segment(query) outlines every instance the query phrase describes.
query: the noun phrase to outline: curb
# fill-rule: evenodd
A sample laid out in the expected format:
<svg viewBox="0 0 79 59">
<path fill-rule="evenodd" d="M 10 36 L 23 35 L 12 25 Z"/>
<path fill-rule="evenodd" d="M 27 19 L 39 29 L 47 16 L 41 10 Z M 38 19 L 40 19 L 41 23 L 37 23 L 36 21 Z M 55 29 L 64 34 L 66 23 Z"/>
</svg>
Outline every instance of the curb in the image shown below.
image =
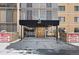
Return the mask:
<svg viewBox="0 0 79 59">
<path fill-rule="evenodd" d="M 74 45 L 67 42 L 64 42 L 64 43 L 75 47 L 79 47 L 79 46 Z"/>
<path fill-rule="evenodd" d="M 18 39 L 16 40 L 8 43 L 14 43 L 20 41 L 22 39 Z"/>
</svg>

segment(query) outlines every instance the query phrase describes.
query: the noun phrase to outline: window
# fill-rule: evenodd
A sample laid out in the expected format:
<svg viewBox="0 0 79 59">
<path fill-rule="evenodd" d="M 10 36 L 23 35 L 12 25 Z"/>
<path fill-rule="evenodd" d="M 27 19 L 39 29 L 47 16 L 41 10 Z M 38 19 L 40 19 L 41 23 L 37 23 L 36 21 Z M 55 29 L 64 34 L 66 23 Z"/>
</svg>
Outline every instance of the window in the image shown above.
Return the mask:
<svg viewBox="0 0 79 59">
<path fill-rule="evenodd" d="M 7 9 L 5 10 L 1 10 L 0 13 L 0 23 L 1 21 L 0 26 L 0 31 L 5 30 L 9 32 L 16 32 L 17 30 L 17 24 L 12 21 L 16 19 L 17 18 L 13 19 L 13 17 L 15 14 L 12 9 Z"/>
<path fill-rule="evenodd" d="M 47 8 L 48 7 L 52 7 L 52 3 L 46 3 Z"/>
<path fill-rule="evenodd" d="M 79 22 L 79 17 L 74 17 L 74 22 Z"/>
<path fill-rule="evenodd" d="M 59 32 L 65 32 L 65 28 L 59 28 Z"/>
<path fill-rule="evenodd" d="M 47 14 L 46 19 L 48 20 L 52 20 L 52 11 L 47 11 Z"/>
<path fill-rule="evenodd" d="M 79 6 L 75 6 L 74 9 L 75 11 L 79 11 Z"/>
<path fill-rule="evenodd" d="M 11 10 L 6 10 L 6 22 L 13 22 L 13 11 Z"/>
<path fill-rule="evenodd" d="M 58 17 L 61 22 L 65 22 L 65 17 Z"/>
<path fill-rule="evenodd" d="M 79 32 L 79 28 L 75 28 L 74 31 L 75 32 Z"/>
<path fill-rule="evenodd" d="M 14 3 L 0 3 L 0 7 L 15 7 L 18 6 Z"/>
<path fill-rule="evenodd" d="M 59 6 L 59 11 L 65 11 L 65 6 Z"/>
<path fill-rule="evenodd" d="M 27 7 L 32 7 L 32 3 L 27 3 Z"/>
<path fill-rule="evenodd" d="M 0 10 L 1 14 L 0 12 L 0 20 L 2 23 L 6 22 L 4 23 L 8 22 L 11 22 L 12 24 L 13 20 L 13 10 L 9 10 L 11 9 L 7 10 Z"/>
<path fill-rule="evenodd" d="M 27 20 L 32 20 L 32 10 L 27 10 Z"/>
<path fill-rule="evenodd" d="M 0 10 L 0 23 L 2 23 L 6 22 L 6 10 Z"/>
<path fill-rule="evenodd" d="M 38 12 L 38 16 L 39 16 L 41 17 L 38 19 L 45 20 L 46 20 L 45 14 L 46 16 L 46 11 L 44 10 L 40 10 L 40 16 L 39 14 Z"/>
</svg>

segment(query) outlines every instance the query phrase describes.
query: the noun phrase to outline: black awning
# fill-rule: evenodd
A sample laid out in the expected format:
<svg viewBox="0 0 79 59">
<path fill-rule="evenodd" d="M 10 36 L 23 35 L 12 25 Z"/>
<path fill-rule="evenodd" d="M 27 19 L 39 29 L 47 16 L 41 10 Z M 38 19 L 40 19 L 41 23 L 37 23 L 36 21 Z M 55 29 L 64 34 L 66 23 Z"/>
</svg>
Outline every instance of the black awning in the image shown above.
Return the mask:
<svg viewBox="0 0 79 59">
<path fill-rule="evenodd" d="M 36 27 L 41 26 L 48 27 L 49 25 L 54 26 L 58 26 L 59 24 L 59 20 L 39 20 L 41 21 L 37 20 L 19 20 L 19 24 L 23 26 L 32 27 Z"/>
</svg>

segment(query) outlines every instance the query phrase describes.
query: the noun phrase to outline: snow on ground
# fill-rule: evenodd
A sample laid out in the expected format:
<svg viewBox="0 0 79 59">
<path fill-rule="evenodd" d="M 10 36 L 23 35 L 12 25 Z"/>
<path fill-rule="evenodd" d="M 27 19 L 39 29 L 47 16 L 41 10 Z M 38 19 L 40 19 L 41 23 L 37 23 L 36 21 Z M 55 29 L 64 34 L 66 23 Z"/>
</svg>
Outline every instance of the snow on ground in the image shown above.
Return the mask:
<svg viewBox="0 0 79 59">
<path fill-rule="evenodd" d="M 26 54 L 27 51 L 25 50 L 19 50 L 11 49 L 7 49 L 5 48 L 11 44 L 12 43 L 0 43 L 0 55 L 15 55 L 20 54 L 18 55 L 22 54 L 20 55 Z"/>
<path fill-rule="evenodd" d="M 11 55 L 22 54 L 26 54 L 27 51 L 23 50 L 19 50 L 11 49 L 6 49 L 6 47 L 13 43 L 14 43 L 20 40 L 20 39 L 17 40 L 13 42 L 7 43 L 5 43 L 1 42 L 0 45 L 0 55 Z"/>
<path fill-rule="evenodd" d="M 6 47 L 10 45 L 10 43 L 0 43 L 0 51 L 5 49 Z"/>
<path fill-rule="evenodd" d="M 68 43 L 76 46 L 79 46 L 79 42 L 77 43 Z"/>
<path fill-rule="evenodd" d="M 11 49 L 7 49 L 7 47 L 13 43 L 15 43 L 19 41 L 20 40 L 22 39 L 18 39 L 18 40 L 11 42 L 8 43 L 0 42 L 0 55 L 27 55 L 25 54 L 29 55 L 31 55 L 29 54 L 33 55 L 31 54 L 36 55 L 32 53 L 32 50 L 30 54 L 29 53 L 31 51 L 23 50 L 16 50 L 12 48 Z"/>
</svg>

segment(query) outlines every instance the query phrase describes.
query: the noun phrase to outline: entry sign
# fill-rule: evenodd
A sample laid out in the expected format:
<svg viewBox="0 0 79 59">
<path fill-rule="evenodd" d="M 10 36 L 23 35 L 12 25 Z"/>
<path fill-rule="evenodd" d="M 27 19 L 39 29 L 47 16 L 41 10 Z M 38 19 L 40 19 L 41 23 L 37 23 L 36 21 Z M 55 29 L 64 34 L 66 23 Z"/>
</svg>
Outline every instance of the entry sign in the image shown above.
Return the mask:
<svg viewBox="0 0 79 59">
<path fill-rule="evenodd" d="M 0 42 L 9 42 L 11 39 L 12 34 L 8 33 L 0 33 Z"/>
<path fill-rule="evenodd" d="M 70 43 L 79 42 L 79 34 L 77 33 L 70 33 L 68 34 L 67 35 L 67 42 L 72 42 Z"/>
</svg>

